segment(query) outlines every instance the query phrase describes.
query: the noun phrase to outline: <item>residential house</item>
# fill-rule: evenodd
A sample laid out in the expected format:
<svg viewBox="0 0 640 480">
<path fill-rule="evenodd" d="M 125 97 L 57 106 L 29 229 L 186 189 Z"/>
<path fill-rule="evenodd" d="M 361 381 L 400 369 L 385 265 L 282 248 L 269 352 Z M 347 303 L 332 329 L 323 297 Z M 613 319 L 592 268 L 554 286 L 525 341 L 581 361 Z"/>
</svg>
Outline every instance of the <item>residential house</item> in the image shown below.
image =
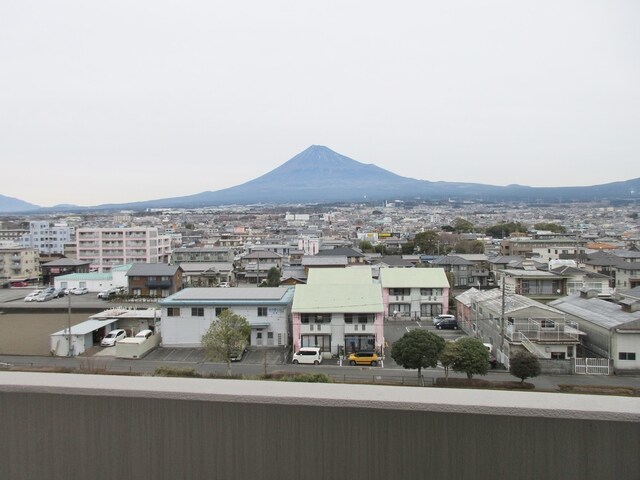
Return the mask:
<svg viewBox="0 0 640 480">
<path fill-rule="evenodd" d="M 444 313 L 448 313 L 449 305 L 450 286 L 443 268 L 414 268 L 408 269 L 386 268 L 380 268 L 380 281 L 382 288 L 383 303 L 385 314 L 389 320 L 400 319 L 421 319 L 430 318 Z"/>
<path fill-rule="evenodd" d="M 444 269 L 445 272 L 453 274 L 453 284 L 451 288 L 464 289 L 470 286 L 476 285 L 476 282 L 481 281 L 480 278 L 476 279 L 473 275 L 474 267 L 474 263 L 459 256 L 455 255 L 448 255 L 434 258 L 430 263 L 430 266 Z"/>
<path fill-rule="evenodd" d="M 129 293 L 134 296 L 144 296 L 165 298 L 179 291 L 183 288 L 183 271 L 181 267 L 177 265 L 157 264 L 142 264 L 136 263 L 127 271 Z"/>
<path fill-rule="evenodd" d="M 622 290 L 640 286 L 640 252 L 616 250 L 606 252 L 596 252 L 589 254 L 585 264 L 585 269 L 593 271 L 611 277 L 611 286 Z"/>
<path fill-rule="evenodd" d="M 550 272 L 570 277 L 567 280 L 567 295 L 576 294 L 583 290 L 595 290 L 600 298 L 610 298 L 615 294 L 615 289 L 610 287 L 610 277 L 602 274 L 570 266 L 559 266 L 550 270 Z"/>
<path fill-rule="evenodd" d="M 570 295 L 553 301 L 549 305 L 565 313 L 569 318 L 577 323 L 580 331 L 584 332 L 583 347 L 589 353 L 585 356 L 595 355 L 604 358 L 609 358 L 615 372 L 640 372 L 640 301 L 629 297 L 618 304 L 598 298 L 594 291 L 586 291 L 579 294 Z"/>
<path fill-rule="evenodd" d="M 548 301 L 567 294 L 567 283 L 570 276 L 552 272 L 539 270 L 532 264 L 531 264 L 522 269 L 514 269 L 512 268 L 496 271 L 496 281 L 498 285 L 503 286 L 507 294 L 517 294 L 541 301 Z"/>
<path fill-rule="evenodd" d="M 325 256 L 329 256 L 333 257 L 338 256 L 346 256 L 348 265 L 361 265 L 365 264 L 365 256 L 363 253 L 352 248 L 344 247 L 335 247 L 337 248 L 325 249 L 321 250 L 315 255 L 320 257 Z"/>
<path fill-rule="evenodd" d="M 240 267 L 237 273 L 237 277 L 250 283 L 254 283 L 258 284 L 267 279 L 268 273 L 271 268 L 276 267 L 281 273 L 283 266 L 283 259 L 282 255 L 268 251 L 255 251 L 242 257 Z"/>
<path fill-rule="evenodd" d="M 327 355 L 334 355 L 363 350 L 375 350 L 382 355 L 384 347 L 383 319 L 384 315 L 381 286 L 373 281 L 370 267 L 310 269 L 307 285 L 296 285 L 292 309 L 292 326 L 293 346 L 295 351 L 302 347 L 317 346 Z"/>
<path fill-rule="evenodd" d="M 184 284 L 193 287 L 214 287 L 218 286 L 222 283 L 226 283 L 230 285 L 235 284 L 235 275 L 233 263 L 227 262 L 181 262 L 179 264 L 183 271 Z"/>
<path fill-rule="evenodd" d="M 500 289 L 480 290 L 473 288 L 455 297 L 457 317 L 460 325 L 465 332 L 480 339 L 492 346 L 492 351 L 500 363 L 508 365 L 509 357 L 518 351 L 527 350 L 542 359 L 568 360 L 575 357 L 577 348 L 580 343 L 580 336 L 576 323 L 565 319 L 565 314 L 560 310 L 536 301 L 523 295 L 503 293 Z"/>
<path fill-rule="evenodd" d="M 223 310 L 230 309 L 236 314 L 245 317 L 251 326 L 250 345 L 258 347 L 275 346 L 285 346 L 289 345 L 291 307 L 294 291 L 293 287 L 275 287 L 253 288 L 186 288 L 158 302 L 161 308 L 163 345 L 173 347 L 202 347 L 201 339 L 212 323 Z"/>
</svg>

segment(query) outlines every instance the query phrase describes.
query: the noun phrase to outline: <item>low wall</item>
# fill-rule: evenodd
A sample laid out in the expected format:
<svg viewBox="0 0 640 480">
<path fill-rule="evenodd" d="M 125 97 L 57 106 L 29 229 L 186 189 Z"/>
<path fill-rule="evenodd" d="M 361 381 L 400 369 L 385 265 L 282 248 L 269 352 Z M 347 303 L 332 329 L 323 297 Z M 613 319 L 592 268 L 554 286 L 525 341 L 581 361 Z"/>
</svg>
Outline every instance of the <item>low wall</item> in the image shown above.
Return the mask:
<svg viewBox="0 0 640 480">
<path fill-rule="evenodd" d="M 558 359 L 539 359 L 540 364 L 541 368 L 541 374 L 546 375 L 569 375 L 575 373 L 574 368 L 573 361 L 569 359 L 564 360 Z"/>
<path fill-rule="evenodd" d="M 0 372 L 0 479 L 297 479 L 508 479 L 637 479 L 640 471 L 640 402 L 635 398 L 559 394 L 272 382 Z"/>
</svg>

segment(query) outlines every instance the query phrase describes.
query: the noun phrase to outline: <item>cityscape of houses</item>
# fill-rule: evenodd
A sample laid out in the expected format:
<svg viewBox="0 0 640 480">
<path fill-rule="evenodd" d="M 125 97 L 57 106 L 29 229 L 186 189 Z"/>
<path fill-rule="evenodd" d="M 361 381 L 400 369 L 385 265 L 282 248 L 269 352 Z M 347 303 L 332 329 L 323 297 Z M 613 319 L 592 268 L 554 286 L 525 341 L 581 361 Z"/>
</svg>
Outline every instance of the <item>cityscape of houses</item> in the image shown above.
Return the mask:
<svg viewBox="0 0 640 480">
<path fill-rule="evenodd" d="M 277 346 L 290 348 L 317 347 L 327 357 L 372 350 L 384 357 L 388 344 L 384 336 L 384 324 L 396 321 L 429 321 L 442 314 L 454 314 L 463 333 L 483 340 L 499 363 L 508 367 L 510 356 L 526 349 L 542 360 L 546 373 L 575 371 L 586 357 L 605 361 L 605 373 L 640 371 L 640 230 L 636 205 L 477 205 L 469 202 L 409 203 L 397 201 L 378 205 L 345 205 L 245 206 L 84 214 L 52 214 L 47 218 L 4 217 L 0 222 L 0 283 L 7 289 L 50 285 L 60 290 L 84 289 L 93 294 L 113 289 L 123 306 L 129 298 L 151 302 L 154 307 L 128 324 L 122 309 L 112 307 L 101 313 L 114 321 L 95 323 L 95 315 L 76 331 L 74 354 L 79 354 L 114 328 L 128 328 L 130 333 L 150 329 L 160 337 L 151 346 L 198 347 L 207 328 L 222 310 L 231 309 L 248 320 L 252 330 L 247 342 L 253 348 Z M 52 335 L 52 352 L 63 355 L 72 353 L 60 346 L 60 331 Z M 518 230 L 506 228 L 517 222 Z M 146 353 L 137 349 L 134 357 Z"/>
</svg>

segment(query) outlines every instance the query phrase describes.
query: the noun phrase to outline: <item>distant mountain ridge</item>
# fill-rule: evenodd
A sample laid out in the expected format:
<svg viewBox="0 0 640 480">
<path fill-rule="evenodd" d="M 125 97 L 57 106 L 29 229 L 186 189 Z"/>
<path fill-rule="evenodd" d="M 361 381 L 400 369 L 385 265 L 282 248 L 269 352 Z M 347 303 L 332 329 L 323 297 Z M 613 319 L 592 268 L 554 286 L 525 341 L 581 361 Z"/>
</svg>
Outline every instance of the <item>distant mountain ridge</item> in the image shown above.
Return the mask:
<svg viewBox="0 0 640 480">
<path fill-rule="evenodd" d="M 335 152 L 325 146 L 313 145 L 266 174 L 239 185 L 216 191 L 209 191 L 187 196 L 168 198 L 121 204 L 105 204 L 89 208 L 96 209 L 184 208 L 236 204 L 326 203 L 376 201 L 387 199 L 417 199 L 429 200 L 452 199 L 468 199 L 490 201 L 582 201 L 609 198 L 638 198 L 640 190 L 640 178 L 600 185 L 580 187 L 531 187 L 519 185 L 499 186 L 471 183 L 449 182 L 436 182 L 403 177 L 374 165 L 362 163 Z M 8 211 L 0 200 L 0 212 Z"/>
</svg>

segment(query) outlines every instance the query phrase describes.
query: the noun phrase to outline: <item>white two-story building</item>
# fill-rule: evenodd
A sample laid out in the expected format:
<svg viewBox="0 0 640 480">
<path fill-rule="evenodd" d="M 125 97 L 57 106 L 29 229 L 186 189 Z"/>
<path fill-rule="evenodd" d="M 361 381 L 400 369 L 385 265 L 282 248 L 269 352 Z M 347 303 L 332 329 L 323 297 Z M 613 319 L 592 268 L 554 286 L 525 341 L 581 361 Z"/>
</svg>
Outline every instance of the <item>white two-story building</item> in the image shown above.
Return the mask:
<svg viewBox="0 0 640 480">
<path fill-rule="evenodd" d="M 293 287 L 263 288 L 186 288 L 160 301 L 161 311 L 163 345 L 173 347 L 200 347 L 202 337 L 219 314 L 226 309 L 230 309 L 236 314 L 245 317 L 251 326 L 250 346 L 287 346 L 289 339 L 289 330 L 291 306 L 293 298 Z"/>
</svg>

